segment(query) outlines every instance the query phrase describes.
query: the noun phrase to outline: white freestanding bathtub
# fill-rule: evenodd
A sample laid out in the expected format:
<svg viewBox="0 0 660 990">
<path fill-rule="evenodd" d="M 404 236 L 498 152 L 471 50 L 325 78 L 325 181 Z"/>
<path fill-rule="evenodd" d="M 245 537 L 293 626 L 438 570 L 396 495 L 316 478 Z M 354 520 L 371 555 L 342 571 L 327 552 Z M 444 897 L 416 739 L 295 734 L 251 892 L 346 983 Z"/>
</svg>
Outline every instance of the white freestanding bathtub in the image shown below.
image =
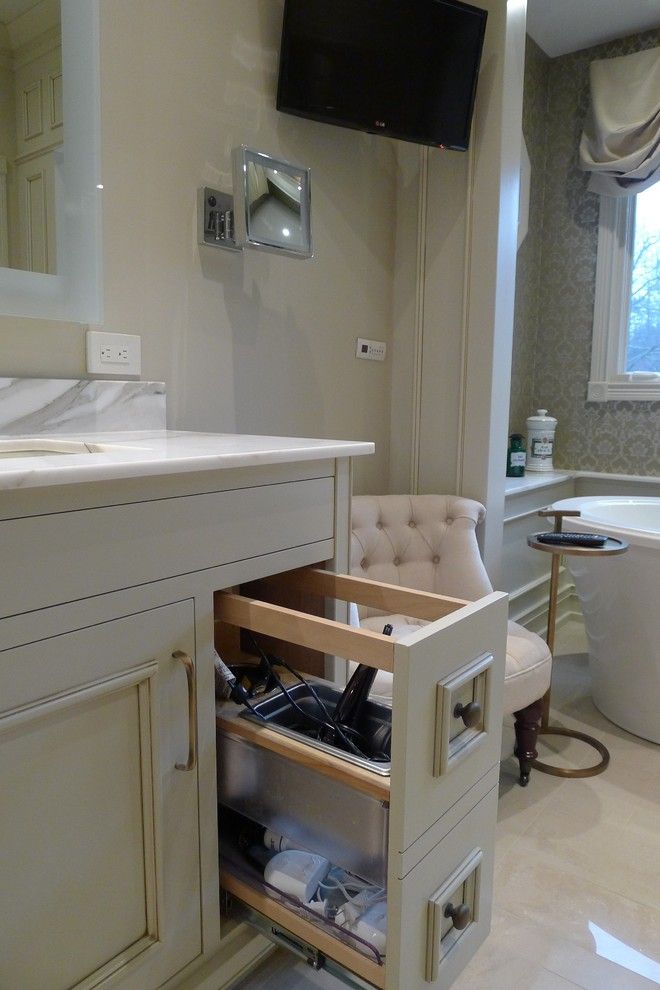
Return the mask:
<svg viewBox="0 0 660 990">
<path fill-rule="evenodd" d="M 656 743 L 660 743 L 660 498 L 599 496 L 566 499 L 554 503 L 553 508 L 581 510 L 580 518 L 565 518 L 563 528 L 568 531 L 593 531 L 627 541 L 631 548 L 622 555 L 595 557 L 565 556 L 564 560 L 573 576 L 582 607 L 589 644 L 593 696 L 596 706 L 613 722 L 633 733 Z"/>
</svg>

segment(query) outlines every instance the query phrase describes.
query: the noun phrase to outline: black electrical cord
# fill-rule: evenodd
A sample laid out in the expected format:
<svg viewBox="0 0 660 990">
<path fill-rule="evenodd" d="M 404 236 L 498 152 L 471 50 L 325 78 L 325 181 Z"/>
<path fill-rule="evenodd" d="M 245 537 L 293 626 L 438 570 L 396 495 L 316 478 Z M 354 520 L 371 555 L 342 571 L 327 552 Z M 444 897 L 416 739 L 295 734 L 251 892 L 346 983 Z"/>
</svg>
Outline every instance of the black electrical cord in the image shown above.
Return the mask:
<svg viewBox="0 0 660 990">
<path fill-rule="evenodd" d="M 335 721 L 322 700 L 311 684 L 288 664 L 280 658 L 266 654 L 252 633 L 248 635 L 251 642 L 258 652 L 262 660 L 268 665 L 271 675 L 293 709 L 299 713 L 304 719 L 310 720 L 333 733 L 337 733 L 344 744 L 353 754 L 365 759 L 372 759 L 376 761 L 388 761 L 389 757 L 384 753 L 380 753 L 371 758 L 351 740 L 342 726 Z M 303 710 L 298 704 L 273 669 L 274 664 L 281 665 L 292 673 L 307 689 L 319 706 L 324 716 L 327 721 L 318 718 Z"/>
<path fill-rule="evenodd" d="M 329 713 L 316 694 L 316 700 L 320 703 L 323 713 L 330 721 L 326 721 L 303 710 L 291 695 L 290 692 L 275 672 L 273 668 L 274 662 L 286 667 L 291 670 L 284 662 L 272 655 L 267 655 L 263 650 L 254 637 L 250 633 L 250 638 L 254 646 L 260 654 L 263 661 L 268 667 L 270 673 L 277 686 L 284 695 L 291 706 L 296 711 L 305 719 L 311 720 L 325 728 L 333 730 L 336 727 Z M 296 672 L 292 671 L 309 690 L 310 685 L 301 677 Z"/>
<path fill-rule="evenodd" d="M 237 704 L 242 704 L 254 715 L 265 723 L 267 720 L 261 713 L 254 708 L 249 699 L 249 693 L 245 687 L 238 682 L 231 669 L 224 664 L 220 657 L 216 653 L 216 677 L 218 673 L 224 682 L 230 698 Z"/>
<path fill-rule="evenodd" d="M 360 734 L 358 730 L 351 726 L 344 725 L 336 720 L 333 714 L 329 711 L 311 683 L 306 680 L 293 668 L 284 660 L 271 654 L 267 657 L 273 662 L 284 667 L 302 683 L 307 688 L 322 710 L 327 716 L 342 738 L 348 743 L 351 743 L 347 733 L 352 733 L 359 738 Z M 374 755 L 368 756 L 359 750 L 358 755 L 377 762 L 390 762 L 390 756 L 383 751 L 379 751 Z"/>
<path fill-rule="evenodd" d="M 256 717 L 265 723 L 269 722 L 261 712 L 259 712 L 246 698 L 242 700 L 242 704 Z"/>
<path fill-rule="evenodd" d="M 317 703 L 330 720 L 332 726 L 336 731 L 343 742 L 350 747 L 352 747 L 355 754 L 367 759 L 389 759 L 385 754 L 379 754 L 375 757 L 368 757 L 350 738 L 349 732 L 360 738 L 360 734 L 358 730 L 344 725 L 336 720 L 333 714 L 329 712 L 325 704 L 319 696 L 312 684 L 305 679 L 293 668 L 286 661 L 272 655 L 268 655 L 271 661 L 284 667 L 298 679 L 308 690 Z"/>
</svg>

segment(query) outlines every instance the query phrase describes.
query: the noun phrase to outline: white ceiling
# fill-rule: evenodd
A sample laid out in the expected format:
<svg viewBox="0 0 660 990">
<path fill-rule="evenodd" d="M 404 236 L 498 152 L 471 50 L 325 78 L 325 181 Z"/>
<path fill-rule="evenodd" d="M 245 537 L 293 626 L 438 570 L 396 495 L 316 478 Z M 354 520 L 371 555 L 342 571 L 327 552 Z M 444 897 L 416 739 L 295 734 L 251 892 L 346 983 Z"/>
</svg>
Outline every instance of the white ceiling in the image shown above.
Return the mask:
<svg viewBox="0 0 660 990">
<path fill-rule="evenodd" d="M 536 42 L 549 56 L 554 57 L 642 31 L 660 27 L 660 0 L 528 0 L 527 31 Z"/>
</svg>

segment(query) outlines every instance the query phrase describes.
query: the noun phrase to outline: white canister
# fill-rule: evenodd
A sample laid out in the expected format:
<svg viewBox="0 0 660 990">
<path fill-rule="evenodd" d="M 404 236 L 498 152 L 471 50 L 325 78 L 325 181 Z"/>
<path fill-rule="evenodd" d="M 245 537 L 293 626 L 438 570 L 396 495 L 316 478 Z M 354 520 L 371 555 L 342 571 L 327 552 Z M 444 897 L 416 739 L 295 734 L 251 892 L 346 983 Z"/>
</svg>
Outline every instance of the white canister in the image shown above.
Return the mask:
<svg viewBox="0 0 660 990">
<path fill-rule="evenodd" d="M 527 463 L 527 470 L 540 472 L 553 470 L 553 454 L 557 421 L 554 417 L 547 415 L 547 410 L 539 409 L 535 415 L 526 419 L 528 448 Z"/>
</svg>

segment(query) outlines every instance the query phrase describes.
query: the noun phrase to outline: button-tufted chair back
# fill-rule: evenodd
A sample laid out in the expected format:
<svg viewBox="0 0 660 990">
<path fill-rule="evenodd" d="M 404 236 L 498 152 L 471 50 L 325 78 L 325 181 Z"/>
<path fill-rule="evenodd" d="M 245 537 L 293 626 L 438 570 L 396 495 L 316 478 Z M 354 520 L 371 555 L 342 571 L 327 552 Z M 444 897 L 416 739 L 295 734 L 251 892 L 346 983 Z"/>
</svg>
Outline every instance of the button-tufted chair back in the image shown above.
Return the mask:
<svg viewBox="0 0 660 990">
<path fill-rule="evenodd" d="M 481 559 L 475 533 L 476 525 L 485 518 L 485 507 L 476 501 L 457 496 L 429 494 L 421 495 L 355 496 L 352 501 L 351 574 L 379 581 L 470 600 L 474 600 L 491 592 L 492 587 Z M 361 609 L 361 618 L 375 612 Z"/>
<path fill-rule="evenodd" d="M 492 588 L 480 556 L 475 529 L 485 516 L 484 506 L 475 501 L 457 496 L 430 494 L 419 495 L 355 496 L 352 503 L 351 573 L 356 576 L 468 600 L 475 600 L 491 592 Z M 550 686 L 552 658 L 547 645 L 540 636 L 509 620 L 505 663 L 504 712 L 515 716 L 516 751 L 520 765 L 520 784 L 527 785 L 533 760 L 537 758 L 536 743 L 543 707 L 542 698 Z M 385 623 L 391 625 L 393 638 L 409 635 L 426 623 L 413 617 L 360 609 L 359 625 L 380 633 Z M 391 673 L 379 671 L 373 685 L 372 696 L 391 705 L 393 679 Z"/>
</svg>

